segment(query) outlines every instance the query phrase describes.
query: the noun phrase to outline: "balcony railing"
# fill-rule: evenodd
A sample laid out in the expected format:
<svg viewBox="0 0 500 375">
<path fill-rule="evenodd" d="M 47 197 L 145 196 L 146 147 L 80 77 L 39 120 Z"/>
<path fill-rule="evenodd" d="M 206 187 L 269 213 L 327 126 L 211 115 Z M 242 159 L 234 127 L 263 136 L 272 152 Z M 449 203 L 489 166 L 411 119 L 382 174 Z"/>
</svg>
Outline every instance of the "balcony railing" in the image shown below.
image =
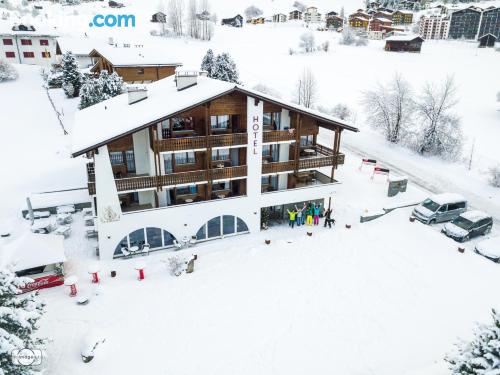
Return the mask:
<svg viewBox="0 0 500 375">
<path fill-rule="evenodd" d="M 212 135 L 208 137 L 208 143 L 207 141 L 207 137 L 203 136 L 186 137 L 178 138 L 169 138 L 155 141 L 158 152 L 168 152 L 184 150 L 199 149 L 203 149 L 209 147 L 229 147 L 239 145 L 246 145 L 248 141 L 247 133 L 235 133 L 231 134 Z"/>
<path fill-rule="evenodd" d="M 263 142 L 266 143 L 281 142 L 288 141 L 292 141 L 296 140 L 294 132 L 292 132 L 285 130 L 274 130 L 272 131 L 265 131 L 263 134 Z"/>
<path fill-rule="evenodd" d="M 300 170 L 318 168 L 344 164 L 345 156 L 344 154 L 339 153 L 336 159 L 336 164 L 334 156 L 321 156 L 317 157 L 301 158 L 299 161 L 298 169 Z M 286 172 L 290 172 L 294 171 L 295 167 L 295 161 L 290 161 L 281 162 L 263 163 L 262 166 L 262 174 L 270 174 Z"/>
<path fill-rule="evenodd" d="M 156 176 L 146 176 L 129 178 L 115 179 L 116 186 L 118 192 L 139 190 L 146 189 L 154 189 L 163 186 L 168 186 L 188 184 L 207 181 L 210 180 L 220 180 L 244 177 L 247 177 L 247 166 L 235 166 L 237 167 L 219 168 L 213 169 L 174 173 L 166 175 Z M 88 184 L 89 194 L 93 195 L 96 194 L 95 183 L 90 181 Z"/>
</svg>

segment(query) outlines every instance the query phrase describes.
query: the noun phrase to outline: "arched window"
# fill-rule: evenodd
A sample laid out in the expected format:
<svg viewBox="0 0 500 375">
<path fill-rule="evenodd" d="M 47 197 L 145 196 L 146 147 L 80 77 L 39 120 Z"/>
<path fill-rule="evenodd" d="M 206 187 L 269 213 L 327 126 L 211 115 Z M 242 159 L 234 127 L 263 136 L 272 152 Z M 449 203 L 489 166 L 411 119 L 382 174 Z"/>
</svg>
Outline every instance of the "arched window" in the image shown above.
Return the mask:
<svg viewBox="0 0 500 375">
<path fill-rule="evenodd" d="M 221 216 L 218 216 L 211 219 L 206 223 L 200 227 L 196 235 L 197 240 L 201 241 L 206 240 L 224 237 L 233 235 L 246 233 L 249 231 L 247 226 L 245 222 L 241 219 L 237 217 L 230 215 L 225 215 Z"/>
<path fill-rule="evenodd" d="M 115 249 L 114 258 L 123 256 L 122 248 L 129 248 L 133 246 L 137 246 L 140 247 L 147 243 L 150 247 L 150 251 L 153 251 L 173 246 L 175 237 L 170 232 L 154 227 L 148 227 L 144 228 L 138 229 L 130 233 L 121 240 Z"/>
</svg>

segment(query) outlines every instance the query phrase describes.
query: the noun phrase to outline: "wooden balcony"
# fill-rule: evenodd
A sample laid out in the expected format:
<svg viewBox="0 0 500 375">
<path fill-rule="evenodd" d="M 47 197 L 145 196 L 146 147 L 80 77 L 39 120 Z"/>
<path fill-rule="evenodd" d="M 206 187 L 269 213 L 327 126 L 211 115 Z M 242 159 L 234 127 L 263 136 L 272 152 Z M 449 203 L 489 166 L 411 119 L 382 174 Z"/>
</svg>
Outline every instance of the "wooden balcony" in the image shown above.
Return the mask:
<svg viewBox="0 0 500 375">
<path fill-rule="evenodd" d="M 265 131 L 263 134 L 263 143 L 270 143 L 290 141 L 295 141 L 295 133 L 287 130 L 273 130 L 271 131 Z"/>
<path fill-rule="evenodd" d="M 330 167 L 336 165 L 340 165 L 344 164 L 345 155 L 340 153 L 336 156 L 336 161 L 332 151 L 332 156 L 317 156 L 305 158 L 301 158 L 299 161 L 298 170 L 311 169 L 325 167 Z M 291 160 L 291 161 L 280 162 L 264 163 L 262 165 L 262 174 L 270 174 L 288 172 L 293 172 L 295 169 L 295 161 Z"/>
<path fill-rule="evenodd" d="M 291 172 L 294 170 L 295 166 L 295 161 L 291 160 L 293 161 L 278 162 L 264 163 L 262 165 L 262 174 L 272 174 L 286 172 Z"/>
<path fill-rule="evenodd" d="M 207 141 L 207 137 L 203 136 L 199 136 L 176 138 L 170 138 L 155 141 L 155 145 L 159 153 L 160 152 L 170 152 L 183 150 L 202 149 L 209 147 L 229 147 L 239 145 L 246 145 L 248 141 L 247 133 L 234 133 L 230 134 L 212 135 L 208 137 L 208 143 Z"/>
<path fill-rule="evenodd" d="M 115 179 L 116 186 L 118 192 L 148 189 L 155 189 L 162 186 L 168 186 L 188 184 L 213 180 L 220 180 L 247 177 L 247 166 L 235 166 L 237 167 L 219 168 L 208 170 L 203 170 L 184 172 L 174 173 L 166 175 L 157 176 L 149 176 Z M 88 183 L 89 194 L 93 195 L 96 194 L 95 185 L 94 181 Z"/>
</svg>

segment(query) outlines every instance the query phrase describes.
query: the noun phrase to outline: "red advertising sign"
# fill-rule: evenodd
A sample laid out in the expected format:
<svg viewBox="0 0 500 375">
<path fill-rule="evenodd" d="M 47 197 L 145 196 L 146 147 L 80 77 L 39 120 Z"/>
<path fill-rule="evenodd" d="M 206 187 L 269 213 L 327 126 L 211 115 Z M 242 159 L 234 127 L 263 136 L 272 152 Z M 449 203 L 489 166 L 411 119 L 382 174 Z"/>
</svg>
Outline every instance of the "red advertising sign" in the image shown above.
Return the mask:
<svg viewBox="0 0 500 375">
<path fill-rule="evenodd" d="M 58 286 L 64 284 L 64 276 L 62 275 L 56 276 L 58 275 L 50 275 L 41 277 L 38 278 L 34 278 L 32 282 L 25 284 L 21 289 L 22 293 L 24 293 L 36 290 Z"/>
</svg>

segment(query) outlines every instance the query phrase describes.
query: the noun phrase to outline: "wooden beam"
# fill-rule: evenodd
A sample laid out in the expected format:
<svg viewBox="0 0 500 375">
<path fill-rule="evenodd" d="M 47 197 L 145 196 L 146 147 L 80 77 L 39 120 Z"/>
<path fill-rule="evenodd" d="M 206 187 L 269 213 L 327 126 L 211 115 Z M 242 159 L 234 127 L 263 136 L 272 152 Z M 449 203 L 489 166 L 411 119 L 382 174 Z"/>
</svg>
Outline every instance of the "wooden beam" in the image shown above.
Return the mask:
<svg viewBox="0 0 500 375">
<path fill-rule="evenodd" d="M 332 183 L 334 180 L 334 176 L 335 170 L 337 167 L 338 147 L 339 133 L 339 129 L 337 128 L 334 133 L 333 150 L 333 155 L 334 161 L 332 167 L 330 180 L 331 180 Z"/>
</svg>

